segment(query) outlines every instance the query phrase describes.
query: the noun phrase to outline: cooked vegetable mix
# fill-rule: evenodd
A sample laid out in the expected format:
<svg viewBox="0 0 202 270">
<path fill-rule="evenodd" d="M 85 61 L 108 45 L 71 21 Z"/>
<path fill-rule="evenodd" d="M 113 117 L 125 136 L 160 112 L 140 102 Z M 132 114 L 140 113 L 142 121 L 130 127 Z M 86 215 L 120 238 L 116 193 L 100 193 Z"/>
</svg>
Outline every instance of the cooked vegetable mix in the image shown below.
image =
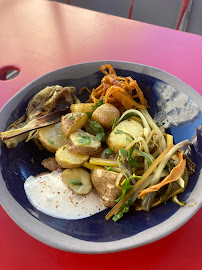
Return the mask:
<svg viewBox="0 0 202 270">
<path fill-rule="evenodd" d="M 87 90 L 90 95 L 87 103 L 82 103 L 75 95 L 75 88 L 57 86 L 47 87 L 34 96 L 28 105 L 25 115 L 10 125 L 7 130 L 1 133 L 1 138 L 8 148 L 16 147 L 18 143 L 24 140 L 28 141 L 33 139 L 37 146 L 41 145 L 48 151 L 54 153 L 55 157 L 51 157 L 42 161 L 42 165 L 51 172 L 59 168 L 63 170 L 62 179 L 66 186 L 79 196 L 83 196 L 91 192 L 92 188 L 96 190 L 102 201 L 104 206 L 112 208 L 106 216 L 106 221 L 112 217 L 116 222 L 132 208 L 137 211 L 143 210 L 148 211 L 171 198 L 178 206 L 183 206 L 186 202 L 180 202 L 177 195 L 185 190 L 190 172 L 194 172 L 194 165 L 184 154 L 182 149 L 191 143 L 187 140 L 174 145 L 173 135 L 168 134 L 156 123 L 147 110 L 149 107 L 143 93 L 135 80 L 130 77 L 119 77 L 111 65 L 103 65 L 100 69 L 104 74 L 101 84 L 95 89 L 81 88 L 79 94 Z M 191 165 L 192 169 L 188 170 Z"/>
</svg>

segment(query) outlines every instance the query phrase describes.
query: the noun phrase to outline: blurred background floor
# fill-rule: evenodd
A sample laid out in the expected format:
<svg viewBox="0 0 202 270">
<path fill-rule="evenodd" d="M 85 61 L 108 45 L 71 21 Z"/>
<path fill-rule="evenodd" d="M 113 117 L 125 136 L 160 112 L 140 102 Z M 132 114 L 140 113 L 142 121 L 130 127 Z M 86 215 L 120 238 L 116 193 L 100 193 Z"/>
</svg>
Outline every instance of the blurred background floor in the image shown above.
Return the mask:
<svg viewBox="0 0 202 270">
<path fill-rule="evenodd" d="M 133 0 L 70 0 L 48 0 L 66 4 L 69 3 L 74 6 L 75 6 L 92 10 L 117 16 L 131 19 L 152 24 L 161 26 L 173 29 L 176 29 L 178 22 L 179 21 L 183 3 L 189 3 L 187 11 L 182 19 L 181 24 L 179 30 L 199 35 L 202 35 L 202 0 Z"/>
</svg>

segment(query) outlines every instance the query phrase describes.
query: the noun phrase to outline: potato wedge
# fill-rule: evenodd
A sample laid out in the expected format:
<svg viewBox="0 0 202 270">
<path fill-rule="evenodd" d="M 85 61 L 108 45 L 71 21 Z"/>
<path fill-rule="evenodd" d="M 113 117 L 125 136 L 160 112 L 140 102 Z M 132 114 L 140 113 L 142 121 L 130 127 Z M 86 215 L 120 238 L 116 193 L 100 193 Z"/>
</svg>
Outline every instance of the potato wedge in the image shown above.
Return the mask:
<svg viewBox="0 0 202 270">
<path fill-rule="evenodd" d="M 121 190 L 116 187 L 116 180 L 119 174 L 109 171 L 102 169 L 95 169 L 95 170 L 91 172 L 91 180 L 94 187 L 102 200 L 104 205 L 107 207 L 113 207 L 115 204 L 115 199 L 117 199 L 121 194 Z"/>
<path fill-rule="evenodd" d="M 89 155 L 80 155 L 69 151 L 68 149 L 68 145 L 66 145 L 61 147 L 56 151 L 55 158 L 57 163 L 63 168 L 77 168 L 81 166 L 89 159 Z"/>
<path fill-rule="evenodd" d="M 68 138 L 72 132 L 76 131 L 80 129 L 84 126 L 88 119 L 88 116 L 84 113 L 70 113 L 61 117 L 61 129 L 64 135 Z"/>
<path fill-rule="evenodd" d="M 110 148 L 116 153 L 118 153 L 119 149 L 124 148 L 134 139 L 139 138 L 137 137 L 142 137 L 144 131 L 142 125 L 136 121 L 132 119 L 128 119 L 119 123 L 109 135 L 107 143 L 109 147 Z"/>
<path fill-rule="evenodd" d="M 43 128 L 40 128 L 37 132 L 38 137 L 42 145 L 49 151 L 55 153 L 58 148 L 68 143 L 68 140 L 63 133 L 61 129 L 61 124 L 60 122 Z"/>
<path fill-rule="evenodd" d="M 94 110 L 93 105 L 94 107 L 94 103 L 79 103 L 77 104 L 72 104 L 70 107 L 71 112 L 73 113 L 77 112 L 75 113 L 80 113 L 93 112 Z"/>
<path fill-rule="evenodd" d="M 107 103 L 102 105 L 95 110 L 92 115 L 92 119 L 93 121 L 97 121 L 103 128 L 107 129 L 111 129 L 113 122 L 120 117 L 120 113 L 119 111 L 114 105 Z"/>
<path fill-rule="evenodd" d="M 70 135 L 69 140 L 68 150 L 77 154 L 84 155 L 94 155 L 102 151 L 102 149 L 101 142 L 97 140 L 95 136 L 83 131 L 78 131 L 80 132 L 74 132 Z"/>
<path fill-rule="evenodd" d="M 92 189 L 92 184 L 90 178 L 90 174 L 86 171 L 83 169 L 79 168 L 76 168 L 72 169 L 65 169 L 63 172 L 62 176 L 62 180 L 67 186 L 70 189 L 77 194 L 81 195 L 85 195 L 89 193 Z"/>
</svg>

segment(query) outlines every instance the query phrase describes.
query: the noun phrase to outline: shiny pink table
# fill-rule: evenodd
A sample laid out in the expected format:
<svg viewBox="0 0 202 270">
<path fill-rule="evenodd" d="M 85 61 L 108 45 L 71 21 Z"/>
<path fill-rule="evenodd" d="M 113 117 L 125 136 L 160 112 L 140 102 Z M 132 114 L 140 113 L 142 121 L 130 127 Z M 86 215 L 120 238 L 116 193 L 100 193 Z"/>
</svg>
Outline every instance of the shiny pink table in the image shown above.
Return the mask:
<svg viewBox="0 0 202 270">
<path fill-rule="evenodd" d="M 52 2 L 35 0 L 0 0 L 0 28 L 1 32 L 0 45 L 0 73 L 6 66 L 15 65 L 20 71 L 20 75 L 12 80 L 6 81 L 0 81 L 0 108 L 4 105 L 15 93 L 32 80 L 45 73 L 62 67 L 83 62 L 102 60 L 118 60 L 139 63 L 155 67 L 171 73 L 188 84 L 202 95 L 202 73 L 201 69 L 202 49 L 202 37 L 125 19 Z M 14 223 L 1 207 L 0 210 L 0 220 L 1 224 L 0 237 L 0 270 L 39 269 L 70 269 L 74 270 L 83 269 L 128 269 L 132 267 L 136 269 L 188 269 L 198 270 L 202 269 L 201 253 L 202 247 L 202 209 L 197 213 L 189 222 L 172 234 L 163 239 L 149 245 L 127 251 L 112 254 L 94 255 L 74 254 L 57 250 L 41 243 L 29 236 Z"/>
</svg>

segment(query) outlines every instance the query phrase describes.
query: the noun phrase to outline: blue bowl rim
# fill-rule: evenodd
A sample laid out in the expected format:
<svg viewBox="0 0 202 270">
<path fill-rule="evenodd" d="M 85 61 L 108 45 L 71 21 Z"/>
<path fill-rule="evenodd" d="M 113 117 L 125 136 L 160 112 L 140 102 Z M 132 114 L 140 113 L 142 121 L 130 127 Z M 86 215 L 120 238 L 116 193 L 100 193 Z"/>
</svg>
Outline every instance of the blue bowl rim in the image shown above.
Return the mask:
<svg viewBox="0 0 202 270">
<path fill-rule="evenodd" d="M 16 202 L 7 189 L 4 181 L 2 175 L 0 175 L 0 203 L 7 213 L 19 227 L 20 227 L 27 233 L 36 239 L 45 244 L 58 249 L 72 252 L 89 254 L 108 253 L 121 251 L 145 245 L 158 240 L 174 232 L 192 218 L 202 205 L 202 181 L 199 181 L 202 177 L 201 171 L 199 178 L 194 189 L 188 198 L 196 201 L 196 205 L 192 207 L 182 207 L 173 215 L 165 221 L 154 227 L 150 228 L 131 237 L 111 242 L 92 242 L 80 240 L 60 232 L 46 225 L 39 221 L 27 212 L 21 205 Z M 159 69 L 149 66 L 141 64 L 121 61 L 116 61 L 106 60 L 104 61 L 87 62 L 61 68 L 43 75 L 29 83 L 13 96 L 4 106 L 0 112 L 0 130 L 4 130 L 9 115 L 18 104 L 24 95 L 27 93 L 36 85 L 42 84 L 48 80 L 59 79 L 64 78 L 78 78 L 84 75 L 86 76 L 98 71 L 99 67 L 107 63 L 112 65 L 116 70 L 116 68 L 134 71 L 140 73 L 154 77 L 167 83 L 189 96 L 193 99 L 202 111 L 202 99 L 199 93 L 198 93 L 185 83 L 171 74 Z"/>
</svg>

